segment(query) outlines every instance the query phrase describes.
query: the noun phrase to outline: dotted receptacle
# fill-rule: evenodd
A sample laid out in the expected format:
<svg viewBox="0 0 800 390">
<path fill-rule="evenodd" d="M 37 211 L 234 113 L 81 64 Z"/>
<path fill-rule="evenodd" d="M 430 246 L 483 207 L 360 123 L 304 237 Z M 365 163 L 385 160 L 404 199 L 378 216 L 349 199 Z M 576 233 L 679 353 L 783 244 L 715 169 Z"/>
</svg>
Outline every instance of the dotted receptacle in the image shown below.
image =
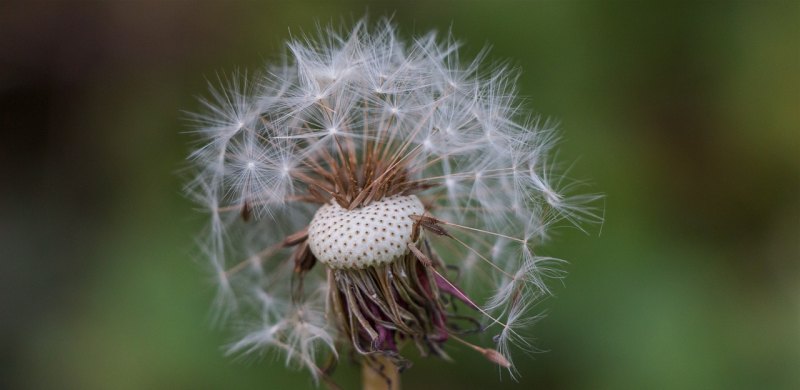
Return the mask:
<svg viewBox="0 0 800 390">
<path fill-rule="evenodd" d="M 334 201 L 322 206 L 316 213 L 309 226 L 308 235 L 309 249 L 320 262 L 332 268 L 359 269 L 389 263 L 408 252 L 407 245 L 411 240 L 413 221 L 409 216 L 413 214 L 420 215 L 424 214 L 424 208 L 420 200 L 414 195 L 405 196 L 395 195 L 350 211 L 341 207 Z"/>
</svg>

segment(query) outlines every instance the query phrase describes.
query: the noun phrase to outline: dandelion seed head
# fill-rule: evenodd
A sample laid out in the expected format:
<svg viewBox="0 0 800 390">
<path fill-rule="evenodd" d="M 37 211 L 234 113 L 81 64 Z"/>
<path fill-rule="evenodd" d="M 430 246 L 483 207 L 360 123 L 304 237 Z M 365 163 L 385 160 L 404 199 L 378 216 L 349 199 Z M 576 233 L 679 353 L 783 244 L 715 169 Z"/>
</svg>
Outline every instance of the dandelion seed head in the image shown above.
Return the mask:
<svg viewBox="0 0 800 390">
<path fill-rule="evenodd" d="M 408 364 L 401 352 L 403 344 L 413 344 L 427 355 L 444 357 L 451 342 L 464 343 L 498 365 L 513 370 L 510 345 L 529 346 L 520 329 L 529 324 L 531 304 L 550 293 L 546 280 L 562 277 L 556 260 L 533 253 L 555 223 L 563 219 L 578 226 L 601 219 L 593 204 L 599 196 L 580 194 L 582 182 L 571 180 L 554 160 L 552 150 L 557 139 L 553 123 L 528 115 L 514 88 L 519 73 L 505 66 L 485 66 L 486 49 L 466 63 L 459 55 L 460 43 L 449 34 L 431 33 L 405 41 L 388 19 L 373 25 L 361 20 L 348 30 L 321 27 L 317 35 L 302 35 L 289 40 L 283 61 L 256 74 L 239 72 L 228 78 L 219 77 L 208 98 L 200 101 L 204 113 L 191 115 L 199 141 L 189 158 L 197 174 L 187 185 L 187 193 L 209 212 L 210 222 L 202 247 L 220 288 L 217 304 L 241 333 L 228 347 L 230 353 L 261 353 L 267 350 L 280 352 L 288 365 L 307 368 L 315 378 L 324 375 L 320 362 L 346 349 L 364 357 L 380 353 L 403 367 Z M 448 308 L 454 302 L 468 307 L 479 330 L 497 330 L 495 350 L 479 347 L 459 338 L 452 323 L 458 320 Z M 494 292 L 485 302 L 474 301 L 463 286 Z"/>
</svg>

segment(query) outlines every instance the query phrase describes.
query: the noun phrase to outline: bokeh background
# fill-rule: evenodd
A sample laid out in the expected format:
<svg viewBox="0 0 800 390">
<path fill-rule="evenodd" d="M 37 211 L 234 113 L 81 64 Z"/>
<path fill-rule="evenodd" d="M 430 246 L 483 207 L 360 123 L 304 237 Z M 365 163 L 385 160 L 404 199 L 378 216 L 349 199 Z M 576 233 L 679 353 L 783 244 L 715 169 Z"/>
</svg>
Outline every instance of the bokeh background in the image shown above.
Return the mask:
<svg viewBox="0 0 800 390">
<path fill-rule="evenodd" d="M 266 389 L 313 388 L 305 372 L 287 371 L 274 358 L 229 360 L 219 350 L 229 336 L 208 324 L 213 287 L 197 259 L 193 239 L 205 220 L 182 195 L 179 172 L 191 138 L 182 112 L 198 109 L 196 97 L 206 92 L 206 78 L 237 69 L 255 69 L 279 55 L 289 34 L 313 30 L 315 23 L 392 15 L 406 37 L 434 29 L 463 38 L 466 57 L 490 43 L 492 60 L 509 59 L 523 70 L 520 87 L 533 110 L 562 121 L 562 160 L 576 160 L 573 176 L 591 179 L 593 191 L 605 193 L 605 223 L 585 233 L 562 228 L 546 251 L 569 261 L 567 279 L 555 289 L 557 296 L 538 305 L 549 315 L 535 326 L 536 346 L 548 352 L 516 357 L 523 378 L 516 384 L 474 353 L 453 346 L 456 363 L 421 360 L 403 378 L 406 389 L 550 388 L 555 389 L 796 389 L 800 387 L 800 9 L 798 1 L 678 2 L 554 2 L 335 1 L 267 3 L 198 2 L 3 2 L 0 6 L 0 378 L 0 387 L 10 389 Z M 358 387 L 358 370 L 344 361 L 334 377 L 345 389 Z"/>
</svg>

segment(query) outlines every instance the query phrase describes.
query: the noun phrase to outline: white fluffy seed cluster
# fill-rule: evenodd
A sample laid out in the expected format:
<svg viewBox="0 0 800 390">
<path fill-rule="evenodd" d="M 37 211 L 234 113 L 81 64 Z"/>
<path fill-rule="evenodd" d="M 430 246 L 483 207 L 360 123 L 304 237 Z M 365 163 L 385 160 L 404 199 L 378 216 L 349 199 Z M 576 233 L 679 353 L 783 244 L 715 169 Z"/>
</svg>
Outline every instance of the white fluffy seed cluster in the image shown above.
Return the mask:
<svg viewBox="0 0 800 390">
<path fill-rule="evenodd" d="M 411 243 L 413 222 L 410 215 L 423 215 L 424 208 L 419 198 L 413 195 L 406 196 L 396 195 L 353 210 L 344 209 L 334 201 L 321 207 L 316 213 L 309 226 L 308 235 L 308 243 L 311 251 L 320 262 L 334 269 L 361 269 L 390 263 L 408 253 L 407 244 Z"/>
<path fill-rule="evenodd" d="M 560 276 L 557 260 L 536 254 L 532 248 L 547 239 L 550 226 L 564 219 L 575 224 L 601 219 L 589 205 L 598 197 L 576 193 L 580 183 L 568 179 L 550 157 L 557 139 L 554 123 L 539 119 L 522 106 L 516 91 L 517 72 L 505 65 L 484 66 L 485 50 L 470 62 L 459 56 L 460 43 L 451 36 L 432 33 L 403 40 L 391 20 L 381 20 L 372 25 L 362 20 L 349 29 L 320 28 L 318 36 L 300 36 L 288 41 L 285 59 L 254 74 L 236 74 L 212 87 L 211 98 L 202 100 L 203 112 L 194 116 L 199 143 L 189 157 L 197 171 L 187 190 L 210 214 L 208 234 L 201 247 L 219 282 L 219 311 L 236 317 L 236 322 L 258 324 L 230 346 L 230 352 L 261 352 L 266 346 L 284 351 L 288 361 L 319 371 L 314 364 L 321 350 L 333 350 L 336 331 L 325 315 L 327 280 L 324 272 L 308 272 L 302 287 L 307 290 L 302 302 L 293 301 L 292 283 L 293 269 L 287 250 L 270 250 L 289 234 L 303 230 L 317 211 L 309 238 L 314 255 L 330 267 L 360 267 L 387 262 L 404 251 L 407 220 L 398 220 L 406 210 L 386 212 L 384 222 L 352 219 L 374 208 L 345 212 L 336 206 L 305 202 L 313 186 L 306 180 L 313 167 L 334 168 L 321 155 L 337 156 L 342 148 L 355 148 L 356 156 L 386 157 L 385 166 L 401 160 L 407 168 L 407 176 L 433 216 L 468 229 L 448 229 L 459 242 L 432 239 L 431 243 L 447 262 L 459 268 L 459 280 L 495 293 L 483 303 L 483 310 L 505 321 L 496 343 L 503 354 L 509 341 L 524 345 L 513 329 L 525 324 L 532 301 L 548 293 L 544 279 Z M 404 206 L 419 208 L 416 200 Z"/>
</svg>

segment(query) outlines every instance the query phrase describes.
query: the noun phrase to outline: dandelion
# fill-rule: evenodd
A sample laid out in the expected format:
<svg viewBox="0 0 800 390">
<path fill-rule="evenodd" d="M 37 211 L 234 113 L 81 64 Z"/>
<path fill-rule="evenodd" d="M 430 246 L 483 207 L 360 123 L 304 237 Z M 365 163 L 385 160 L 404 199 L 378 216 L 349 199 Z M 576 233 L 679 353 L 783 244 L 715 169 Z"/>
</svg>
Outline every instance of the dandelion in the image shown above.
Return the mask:
<svg viewBox="0 0 800 390">
<path fill-rule="evenodd" d="M 217 302 L 222 316 L 243 333 L 227 347 L 230 354 L 278 351 L 287 364 L 307 368 L 314 378 L 330 382 L 329 374 L 337 357 L 348 351 L 363 362 L 365 375 L 398 387 L 397 371 L 411 366 L 402 350 L 415 347 L 422 355 L 446 358 L 454 343 L 475 351 L 514 374 L 509 345 L 531 348 L 523 329 L 532 321 L 531 304 L 549 293 L 545 279 L 561 277 L 557 260 L 535 254 L 534 248 L 545 240 L 550 226 L 561 220 L 578 223 L 600 219 L 590 204 L 597 196 L 573 194 L 575 187 L 548 157 L 556 141 L 553 123 L 526 116 L 514 89 L 515 72 L 506 66 L 482 67 L 485 51 L 465 66 L 458 56 L 458 43 L 451 37 L 439 38 L 434 32 L 405 43 L 389 20 L 383 20 L 371 28 L 362 20 L 349 30 L 321 29 L 318 37 L 292 40 L 284 62 L 257 75 L 238 74 L 222 82 L 203 103 L 206 113 L 194 115 L 200 140 L 190 159 L 198 172 L 188 185 L 189 192 L 210 213 L 211 221 L 203 246 L 220 289 Z M 473 333 L 489 333 L 489 339 L 472 343 Z"/>
</svg>

